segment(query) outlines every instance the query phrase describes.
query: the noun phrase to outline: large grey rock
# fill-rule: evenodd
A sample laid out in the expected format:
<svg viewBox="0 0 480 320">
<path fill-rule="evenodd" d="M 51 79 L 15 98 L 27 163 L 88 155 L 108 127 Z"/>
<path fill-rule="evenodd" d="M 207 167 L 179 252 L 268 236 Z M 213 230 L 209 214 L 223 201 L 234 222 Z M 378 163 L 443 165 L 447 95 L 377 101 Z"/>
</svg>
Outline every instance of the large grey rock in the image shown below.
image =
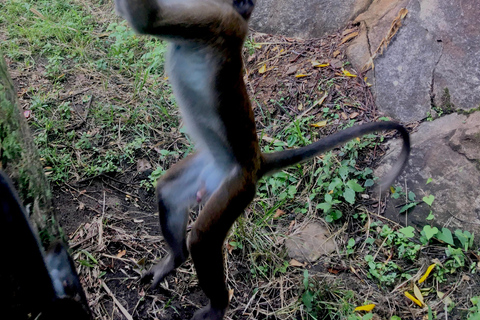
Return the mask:
<svg viewBox="0 0 480 320">
<path fill-rule="evenodd" d="M 366 9 L 373 0 L 346 0 L 342 1 L 328 0 L 258 0 L 251 21 L 252 28 L 260 32 L 305 38 L 310 38 L 319 37 L 342 28 L 355 18 L 358 14 Z"/>
<path fill-rule="evenodd" d="M 373 3 L 367 11 L 358 16 L 355 22 L 361 25 L 360 34 L 347 50 L 347 54 L 354 67 L 360 70 L 367 64 L 382 40 L 388 33 L 392 22 L 403 6 L 410 10 L 400 29 L 383 54 L 374 60 L 375 68 L 368 75 L 371 79 L 378 107 L 387 114 L 401 121 L 408 122 L 424 119 L 429 113 L 432 103 L 439 107 L 448 108 L 454 107 L 466 110 L 480 107 L 480 29 L 477 24 L 480 13 L 480 3 L 476 0 L 453 1 L 449 0 L 380 0 Z"/>
<path fill-rule="evenodd" d="M 406 199 L 390 200 L 387 206 L 386 217 L 404 224 L 407 218 L 408 223 L 421 226 L 432 223 L 437 226 L 448 226 L 451 230 L 460 229 L 478 233 L 480 230 L 480 112 L 476 112 L 468 116 L 456 114 L 452 114 L 438 119 L 432 122 L 422 123 L 411 137 L 412 143 L 412 152 L 406 172 L 399 179 L 400 185 L 405 186 L 405 181 L 409 192 L 413 191 L 417 196 L 417 200 L 421 201 L 422 197 L 433 195 L 435 199 L 431 208 L 425 203 L 418 204 L 407 216 L 398 213 Z M 391 150 L 383 160 L 384 164 L 378 169 L 377 174 L 381 176 L 388 170 L 388 166 L 396 160 L 396 155 L 400 146 L 399 142 L 393 142 L 391 146 Z M 431 209 L 436 218 L 431 222 L 425 220 Z M 427 180 L 431 178 L 431 182 L 427 184 Z"/>
</svg>

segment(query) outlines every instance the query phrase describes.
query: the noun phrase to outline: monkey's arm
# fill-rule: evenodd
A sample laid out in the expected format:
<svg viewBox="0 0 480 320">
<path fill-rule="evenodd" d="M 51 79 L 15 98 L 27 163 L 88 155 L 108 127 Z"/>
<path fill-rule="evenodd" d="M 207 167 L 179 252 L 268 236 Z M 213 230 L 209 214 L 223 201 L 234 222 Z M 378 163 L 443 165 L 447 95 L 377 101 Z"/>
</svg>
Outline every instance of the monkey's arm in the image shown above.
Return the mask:
<svg viewBox="0 0 480 320">
<path fill-rule="evenodd" d="M 232 5 L 232 1 L 221 0 L 115 0 L 117 13 L 125 18 L 136 31 L 143 34 L 150 34 L 166 38 L 169 40 L 188 40 L 207 43 L 218 40 L 218 37 L 242 40 L 246 36 L 248 29 L 245 21 Z"/>
</svg>

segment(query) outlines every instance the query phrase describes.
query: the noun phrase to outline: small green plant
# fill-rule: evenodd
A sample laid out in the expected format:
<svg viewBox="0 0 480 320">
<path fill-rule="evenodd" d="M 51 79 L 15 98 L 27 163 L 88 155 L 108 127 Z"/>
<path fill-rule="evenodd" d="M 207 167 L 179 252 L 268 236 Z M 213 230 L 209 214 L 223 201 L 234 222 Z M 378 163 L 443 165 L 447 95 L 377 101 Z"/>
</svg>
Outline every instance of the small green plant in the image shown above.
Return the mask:
<svg viewBox="0 0 480 320">
<path fill-rule="evenodd" d="M 373 255 L 366 255 L 364 258 L 368 265 L 369 271 L 368 277 L 372 279 L 376 280 L 383 285 L 390 286 L 394 284 L 396 280 L 398 272 L 400 269 L 398 265 L 392 261 L 388 261 L 384 263 L 380 262 L 375 262 Z"/>
<path fill-rule="evenodd" d="M 473 306 L 469 309 L 468 320 L 480 320 L 480 296 L 475 296 L 470 299 L 470 300 Z"/>
</svg>

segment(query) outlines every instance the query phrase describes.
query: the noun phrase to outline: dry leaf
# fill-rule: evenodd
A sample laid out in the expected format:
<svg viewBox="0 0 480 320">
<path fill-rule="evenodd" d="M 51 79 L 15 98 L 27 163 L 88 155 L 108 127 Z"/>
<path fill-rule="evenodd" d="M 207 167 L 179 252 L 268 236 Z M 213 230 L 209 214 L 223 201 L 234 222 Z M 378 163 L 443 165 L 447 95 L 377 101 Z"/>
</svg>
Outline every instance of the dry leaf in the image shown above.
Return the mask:
<svg viewBox="0 0 480 320">
<path fill-rule="evenodd" d="M 333 57 L 335 58 L 341 53 L 339 52 L 341 51 L 337 50 L 333 52 Z"/>
<path fill-rule="evenodd" d="M 292 230 L 296 223 L 296 221 L 294 220 L 292 220 L 289 225 L 288 232 L 288 234 L 290 234 Z"/>
<path fill-rule="evenodd" d="M 342 32 L 342 36 L 348 35 L 349 34 L 357 30 L 355 29 L 357 28 L 350 28 L 348 29 L 347 29 Z"/>
<path fill-rule="evenodd" d="M 350 114 L 349 118 L 350 116 L 350 120 L 351 119 L 357 118 L 356 117 L 360 114 L 357 112 L 353 112 L 355 113 Z"/>
<path fill-rule="evenodd" d="M 375 308 L 375 304 L 367 304 L 369 305 L 360 306 L 355 308 L 355 311 L 364 311 L 369 312 L 371 311 Z"/>
<path fill-rule="evenodd" d="M 304 264 L 294 259 L 293 259 L 289 262 L 289 266 L 296 267 L 304 267 Z"/>
<path fill-rule="evenodd" d="M 228 292 L 229 301 L 231 301 L 234 295 L 234 289 L 230 289 Z"/>
<path fill-rule="evenodd" d="M 276 212 L 273 217 L 274 218 L 278 218 L 284 215 L 285 213 L 283 210 L 279 209 L 278 208 Z"/>
<path fill-rule="evenodd" d="M 340 271 L 340 270 L 332 268 L 328 268 L 327 271 L 330 273 L 334 274 L 338 274 Z"/>
<path fill-rule="evenodd" d="M 34 8 L 30 8 L 30 11 L 39 17 L 45 20 L 46 20 L 45 16 L 38 11 L 38 10 Z"/>
<path fill-rule="evenodd" d="M 310 124 L 310 126 L 318 128 L 325 127 L 327 124 L 327 120 L 322 120 L 324 121 L 320 121 L 316 123 Z"/>
<path fill-rule="evenodd" d="M 299 111 L 302 111 L 303 109 L 303 105 L 301 102 L 298 107 L 297 107 Z"/>
<path fill-rule="evenodd" d="M 267 67 L 265 63 L 258 71 L 261 75 L 262 74 L 266 72 L 267 70 L 266 71 Z"/>
<path fill-rule="evenodd" d="M 121 257 L 125 256 L 126 252 L 126 250 L 121 250 L 121 251 L 119 250 L 116 256 L 118 258 L 123 258 Z"/>
<path fill-rule="evenodd" d="M 230 254 L 231 254 L 235 247 L 231 245 L 230 245 L 228 242 L 226 246 L 228 251 Z"/>
<path fill-rule="evenodd" d="M 427 269 L 425 273 L 418 281 L 419 284 L 425 281 L 433 269 L 434 269 L 436 265 L 435 263 L 431 265 L 427 268 Z"/>
<path fill-rule="evenodd" d="M 417 299 L 422 303 L 423 306 L 424 302 L 423 296 L 420 290 L 417 286 L 418 285 L 414 284 L 414 294 Z"/>
<path fill-rule="evenodd" d="M 359 32 L 357 31 L 355 32 L 353 32 L 344 37 L 340 43 L 340 45 L 341 45 L 356 37 L 357 35 L 358 37 Z"/>
</svg>

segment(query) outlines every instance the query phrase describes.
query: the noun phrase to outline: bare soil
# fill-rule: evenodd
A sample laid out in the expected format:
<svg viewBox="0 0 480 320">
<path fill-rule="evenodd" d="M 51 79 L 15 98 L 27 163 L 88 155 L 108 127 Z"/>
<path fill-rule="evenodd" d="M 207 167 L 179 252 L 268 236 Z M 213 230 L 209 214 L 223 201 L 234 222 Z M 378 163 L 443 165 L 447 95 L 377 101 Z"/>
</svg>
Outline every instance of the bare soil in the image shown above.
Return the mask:
<svg viewBox="0 0 480 320">
<path fill-rule="evenodd" d="M 159 289 L 149 291 L 140 281 L 140 274 L 166 253 L 160 232 L 154 193 L 140 187 L 140 182 L 148 176 L 152 169 L 140 173 L 135 166 L 124 164 L 122 172 L 117 174 L 104 174 L 88 178 L 82 177 L 64 184 L 53 186 L 54 202 L 58 217 L 67 237 L 91 307 L 97 319 L 189 319 L 197 309 L 206 304 L 207 300 L 199 288 L 192 263 L 188 261 L 161 284 Z M 265 116 L 281 119 L 302 116 L 314 116 L 312 122 L 324 120 L 320 105 L 339 105 L 335 112 L 339 117 L 328 126 L 318 128 L 321 136 L 330 134 L 353 118 L 358 122 L 377 120 L 380 115 L 377 111 L 366 79 L 361 74 L 356 77 L 344 77 L 343 69 L 354 73 L 345 59 L 341 39 L 356 29 L 349 29 L 321 39 L 301 40 L 253 33 L 252 37 L 259 46 L 250 54 L 245 53 L 246 79 L 252 100 L 259 132 L 266 129 Z M 299 307 L 279 315 L 273 312 L 298 301 L 302 290 L 302 269 L 277 278 L 272 284 L 251 277 L 249 264 L 241 250 L 227 252 L 228 284 L 234 291 L 230 309 L 225 319 L 303 319 L 306 313 Z M 322 286 L 324 298 L 335 301 L 335 291 L 338 287 L 354 291 L 359 299 L 376 299 L 378 318 L 386 319 L 393 314 L 409 315 L 401 319 L 421 319 L 420 313 L 410 309 L 405 302 L 398 307 L 393 299 L 403 299 L 401 292 L 389 294 L 366 278 L 365 270 L 351 268 L 346 262 L 334 255 L 307 267 Z M 72 126 L 78 126 L 78 130 L 94 130 L 77 115 L 84 115 L 86 104 L 75 93 L 84 91 L 93 94 L 95 100 L 114 99 L 129 101 L 132 92 L 124 89 L 124 79 L 111 79 L 112 86 L 105 92 L 93 74 L 68 75 L 63 81 L 64 93 L 59 99 L 67 99 L 77 111 L 72 119 Z M 36 86 L 41 90 L 49 90 L 49 81 L 45 79 L 43 66 L 40 60 L 35 67 L 21 74 L 17 71 L 12 72 L 22 106 L 27 107 L 29 103 L 28 92 L 23 89 Z M 320 100 L 324 93 L 317 90 L 320 79 L 339 78 L 343 81 L 334 81 L 326 98 L 317 107 L 309 105 L 308 101 Z M 379 147 L 359 156 L 363 166 L 373 166 L 384 151 Z M 347 221 L 344 231 L 351 235 L 361 234 L 363 227 Z M 171 143 L 182 143 L 180 132 L 164 138 Z M 288 234 L 288 226 L 275 221 L 272 227 Z M 273 126 L 268 128 L 266 137 L 273 137 L 281 128 Z M 455 290 L 468 290 L 470 281 L 459 282 Z M 378 204 L 366 200 L 365 204 L 377 211 Z M 329 65 L 325 67 L 313 66 L 312 61 Z M 140 152 L 135 158 L 142 159 L 149 156 Z M 260 292 L 254 288 L 269 288 Z M 99 146 L 106 149 L 113 147 Z"/>
</svg>

